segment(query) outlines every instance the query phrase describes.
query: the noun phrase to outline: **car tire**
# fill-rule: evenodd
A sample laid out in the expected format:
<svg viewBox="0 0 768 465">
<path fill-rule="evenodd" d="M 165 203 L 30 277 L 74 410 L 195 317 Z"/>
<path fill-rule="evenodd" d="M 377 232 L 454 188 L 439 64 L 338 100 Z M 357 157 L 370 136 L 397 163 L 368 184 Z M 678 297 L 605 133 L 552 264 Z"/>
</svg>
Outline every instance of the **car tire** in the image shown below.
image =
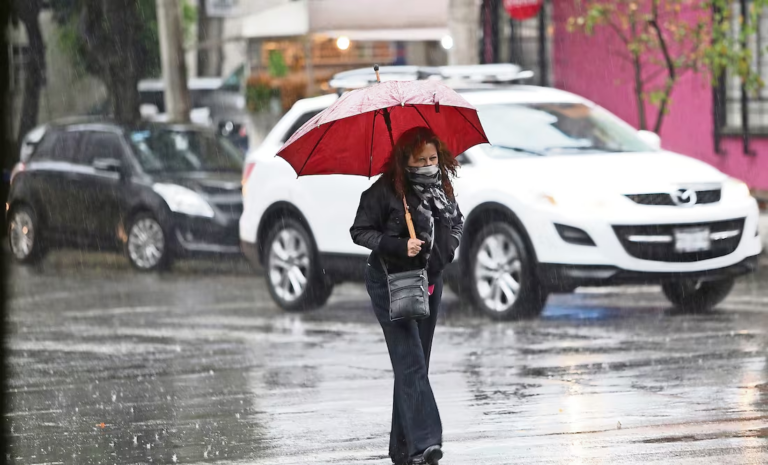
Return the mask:
<svg viewBox="0 0 768 465">
<path fill-rule="evenodd" d="M 728 296 L 735 284 L 735 280 L 732 278 L 723 280 L 711 281 L 704 281 L 688 280 L 666 283 L 662 285 L 663 292 L 669 301 L 674 305 L 676 309 L 684 313 L 703 313 L 711 310 L 724 300 Z"/>
<path fill-rule="evenodd" d="M 269 291 L 274 301 L 285 311 L 302 311 L 314 309 L 324 305 L 332 293 L 333 286 L 321 270 L 316 245 L 306 228 L 297 220 L 290 218 L 278 221 L 267 237 L 264 262 L 265 276 Z"/>
<path fill-rule="evenodd" d="M 468 275 L 473 305 L 494 320 L 505 320 L 530 318 L 541 314 L 549 294 L 540 284 L 536 276 L 534 263 L 519 232 L 510 224 L 503 222 L 495 222 L 485 227 L 475 237 L 470 249 Z"/>
<path fill-rule="evenodd" d="M 130 221 L 126 233 L 127 237 L 125 245 L 125 252 L 133 267 L 138 270 L 148 272 L 165 270 L 169 268 L 171 263 L 170 250 L 170 244 L 165 230 L 155 216 L 146 212 L 142 212 L 135 215 Z"/>
<path fill-rule="evenodd" d="M 16 261 L 23 264 L 35 264 L 40 262 L 44 257 L 46 252 L 42 239 L 42 235 L 39 222 L 35 213 L 31 208 L 25 205 L 19 205 L 12 208 L 7 222 L 9 246 L 11 253 Z"/>
</svg>

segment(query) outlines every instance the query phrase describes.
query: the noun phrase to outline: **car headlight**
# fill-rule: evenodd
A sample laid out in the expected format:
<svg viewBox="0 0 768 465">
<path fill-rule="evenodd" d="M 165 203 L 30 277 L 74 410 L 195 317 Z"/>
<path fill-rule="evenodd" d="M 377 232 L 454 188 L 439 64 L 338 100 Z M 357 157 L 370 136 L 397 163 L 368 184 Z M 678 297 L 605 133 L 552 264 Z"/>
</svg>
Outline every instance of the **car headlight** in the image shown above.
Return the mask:
<svg viewBox="0 0 768 465">
<path fill-rule="evenodd" d="M 750 197 L 751 193 L 749 188 L 747 184 L 737 179 L 733 178 L 729 178 L 724 182 L 723 187 L 722 197 L 725 199 L 742 199 Z"/>
<path fill-rule="evenodd" d="M 192 190 L 185 187 L 174 184 L 157 183 L 153 185 L 153 190 L 165 200 L 171 211 L 192 216 L 197 216 L 209 218 L 214 217 L 214 212 L 210 204 L 197 193 Z"/>
</svg>

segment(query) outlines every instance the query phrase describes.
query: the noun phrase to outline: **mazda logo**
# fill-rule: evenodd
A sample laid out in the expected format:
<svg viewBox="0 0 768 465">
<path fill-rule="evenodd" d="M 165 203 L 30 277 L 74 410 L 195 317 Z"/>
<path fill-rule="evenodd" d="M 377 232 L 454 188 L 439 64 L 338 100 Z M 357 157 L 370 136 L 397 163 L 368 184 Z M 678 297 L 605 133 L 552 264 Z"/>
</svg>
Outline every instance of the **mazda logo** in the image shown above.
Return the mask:
<svg viewBox="0 0 768 465">
<path fill-rule="evenodd" d="M 681 188 L 671 193 L 671 197 L 674 204 L 678 206 L 692 206 L 696 204 L 697 200 L 697 195 L 695 190 L 683 188 Z"/>
</svg>

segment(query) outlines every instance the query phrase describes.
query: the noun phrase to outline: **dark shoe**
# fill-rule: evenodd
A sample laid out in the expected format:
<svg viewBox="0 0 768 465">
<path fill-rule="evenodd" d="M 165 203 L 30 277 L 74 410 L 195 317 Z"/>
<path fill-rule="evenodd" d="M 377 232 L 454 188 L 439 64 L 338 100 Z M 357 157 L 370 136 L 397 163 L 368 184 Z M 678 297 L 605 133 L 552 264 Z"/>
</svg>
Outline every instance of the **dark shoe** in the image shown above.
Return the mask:
<svg viewBox="0 0 768 465">
<path fill-rule="evenodd" d="M 440 445 L 436 445 L 428 448 L 424 451 L 422 456 L 425 464 L 432 465 L 438 465 L 439 460 L 443 458 L 443 453 Z"/>
</svg>

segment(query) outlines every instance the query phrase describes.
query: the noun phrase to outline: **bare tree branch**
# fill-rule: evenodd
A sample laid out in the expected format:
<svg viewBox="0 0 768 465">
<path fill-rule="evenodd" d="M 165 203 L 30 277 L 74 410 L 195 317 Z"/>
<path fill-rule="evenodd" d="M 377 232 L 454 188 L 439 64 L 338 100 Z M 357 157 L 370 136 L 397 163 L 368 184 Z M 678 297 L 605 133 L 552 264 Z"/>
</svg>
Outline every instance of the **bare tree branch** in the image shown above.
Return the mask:
<svg viewBox="0 0 768 465">
<path fill-rule="evenodd" d="M 652 17 L 649 24 L 655 32 L 663 55 L 665 60 L 668 74 L 668 78 L 665 85 L 661 103 L 659 107 L 657 119 L 654 128 L 654 132 L 659 132 L 668 106 L 670 95 L 676 79 L 676 68 L 672 59 L 665 39 L 658 23 L 658 0 L 652 0 L 651 6 L 652 10 Z"/>
</svg>

